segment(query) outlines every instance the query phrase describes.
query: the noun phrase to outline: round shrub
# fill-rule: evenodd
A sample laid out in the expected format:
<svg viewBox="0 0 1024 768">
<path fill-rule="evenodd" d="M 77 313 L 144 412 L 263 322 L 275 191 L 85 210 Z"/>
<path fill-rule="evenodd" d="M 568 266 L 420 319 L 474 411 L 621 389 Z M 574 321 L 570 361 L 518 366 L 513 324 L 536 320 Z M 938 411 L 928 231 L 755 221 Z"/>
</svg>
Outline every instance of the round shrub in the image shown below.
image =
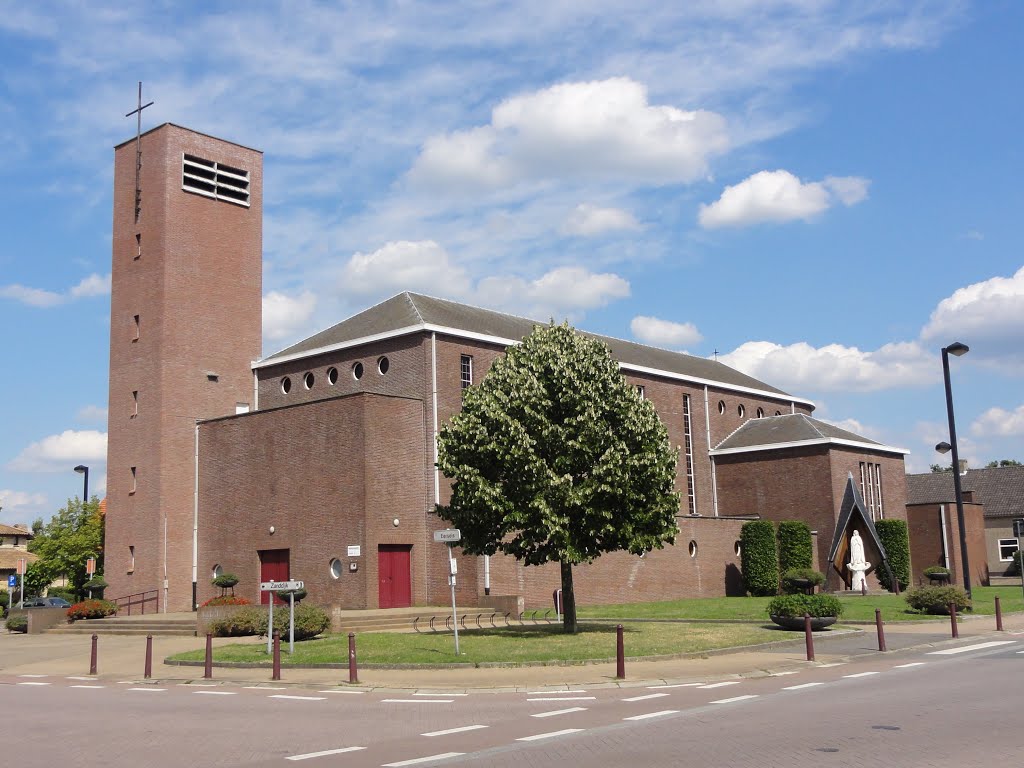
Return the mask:
<svg viewBox="0 0 1024 768">
<path fill-rule="evenodd" d="M 778 524 L 777 532 L 779 569 L 783 573 L 795 569 L 811 569 L 813 562 L 813 545 L 810 527 L 806 523 L 799 521 L 783 521 Z"/>
<path fill-rule="evenodd" d="M 66 613 L 68 618 L 69 623 L 77 620 L 102 618 L 114 615 L 118 612 L 118 607 L 115 603 L 98 599 L 92 599 L 77 603 L 68 608 Z"/>
<path fill-rule="evenodd" d="M 252 604 L 249 600 L 241 596 L 227 595 L 219 595 L 208 600 L 202 603 L 200 607 L 229 605 L 242 606 L 246 606 Z"/>
<path fill-rule="evenodd" d="M 923 586 L 907 592 L 905 598 L 909 606 L 917 611 L 930 614 L 949 615 L 949 604 L 954 603 L 958 611 L 970 610 L 971 606 L 970 600 L 963 588 L 956 586 Z"/>
<path fill-rule="evenodd" d="M 807 614 L 813 617 L 841 617 L 843 610 L 842 604 L 834 595 L 822 594 L 808 595 L 804 594 L 781 595 L 770 601 L 766 609 L 769 616 L 801 617 Z"/>
<path fill-rule="evenodd" d="M 770 520 L 756 520 L 743 524 L 740 535 L 741 549 L 741 565 L 745 587 L 750 594 L 757 596 L 777 595 L 779 582 L 778 560 L 774 527 Z"/>
<path fill-rule="evenodd" d="M 295 606 L 294 615 L 294 639 L 298 641 L 312 638 L 324 632 L 330 625 L 330 617 L 322 607 L 304 603 Z M 287 639 L 289 624 L 289 612 L 286 608 L 282 610 L 275 610 L 274 617 L 274 630 L 280 633 L 281 639 Z M 266 635 L 266 626 L 267 618 L 264 613 L 262 635 Z"/>
<path fill-rule="evenodd" d="M 229 616 L 212 622 L 209 629 L 212 634 L 219 637 L 230 637 L 264 635 L 267 621 L 266 612 L 255 606 L 243 606 Z"/>
<path fill-rule="evenodd" d="M 905 521 L 896 519 L 876 520 L 875 527 L 880 541 L 888 556 L 889 564 L 893 574 L 902 588 L 910 583 L 910 553 L 908 527 Z M 882 586 L 889 591 L 894 591 L 894 587 L 890 582 L 889 571 L 880 563 L 875 566 L 874 572 Z"/>
<path fill-rule="evenodd" d="M 297 606 L 308 594 L 306 589 L 302 588 L 293 592 L 282 590 L 275 592 L 278 598 L 285 602 L 287 604 L 289 601 L 289 595 L 294 595 L 294 601 Z"/>
<path fill-rule="evenodd" d="M 7 618 L 5 625 L 6 629 L 10 632 L 19 632 L 23 633 L 27 632 L 28 617 L 24 614 L 17 614 Z"/>
<path fill-rule="evenodd" d="M 802 592 L 808 587 L 812 588 L 819 586 L 824 583 L 825 577 L 823 573 L 814 570 L 810 568 L 795 568 L 789 570 L 784 573 L 782 580 L 783 591 L 788 594 L 793 594 Z"/>
<path fill-rule="evenodd" d="M 931 566 L 923 569 L 923 575 L 930 578 L 933 577 L 949 577 L 951 573 L 948 568 L 941 566 Z"/>
</svg>

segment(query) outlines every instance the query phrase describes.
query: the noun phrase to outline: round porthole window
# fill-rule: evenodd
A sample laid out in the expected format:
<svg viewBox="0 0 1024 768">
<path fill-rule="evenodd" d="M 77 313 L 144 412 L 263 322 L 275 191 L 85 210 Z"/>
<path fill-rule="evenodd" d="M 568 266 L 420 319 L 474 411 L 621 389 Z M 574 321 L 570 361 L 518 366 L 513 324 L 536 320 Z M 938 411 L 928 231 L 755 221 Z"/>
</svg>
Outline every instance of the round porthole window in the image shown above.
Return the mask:
<svg viewBox="0 0 1024 768">
<path fill-rule="evenodd" d="M 352 374 L 354 379 L 359 380 L 363 375 L 363 364 L 360 362 L 355 362 L 352 367 Z"/>
<path fill-rule="evenodd" d="M 389 359 L 385 356 L 383 356 L 378 359 L 378 370 L 381 375 L 387 374 L 390 366 Z"/>
<path fill-rule="evenodd" d="M 739 404 L 737 408 L 737 412 L 739 417 L 742 418 L 745 416 L 745 407 L 743 404 Z"/>
<path fill-rule="evenodd" d="M 304 385 L 307 390 L 312 389 L 315 379 L 313 372 L 307 372 L 304 377 Z"/>
<path fill-rule="evenodd" d="M 215 564 L 211 572 L 213 580 L 221 576 L 223 572 L 222 566 Z"/>
<path fill-rule="evenodd" d="M 742 551 L 742 546 L 740 540 L 736 540 L 734 543 L 734 551 L 736 556 L 740 556 Z"/>
<path fill-rule="evenodd" d="M 689 543 L 689 553 L 692 558 L 696 557 L 698 550 L 698 546 L 696 540 L 691 540 Z"/>
<path fill-rule="evenodd" d="M 726 411 L 726 405 L 724 400 L 720 400 L 718 403 L 718 410 L 719 414 L 724 414 Z"/>
<path fill-rule="evenodd" d="M 281 381 L 281 389 L 282 393 L 287 394 L 290 392 L 292 384 L 290 377 L 284 377 Z"/>
<path fill-rule="evenodd" d="M 781 411 L 777 410 L 776 410 L 774 415 L 777 416 L 782 416 Z"/>
<path fill-rule="evenodd" d="M 332 367 L 327 370 L 327 378 L 330 385 L 336 385 L 338 377 L 338 372 L 336 368 Z"/>
<path fill-rule="evenodd" d="M 330 573 L 331 577 L 335 579 L 339 579 L 342 574 L 343 570 L 342 563 L 338 558 L 333 558 L 330 562 Z"/>
<path fill-rule="evenodd" d="M 759 419 L 764 417 L 765 415 L 764 409 L 760 407 L 758 407 L 756 413 L 757 418 Z"/>
</svg>

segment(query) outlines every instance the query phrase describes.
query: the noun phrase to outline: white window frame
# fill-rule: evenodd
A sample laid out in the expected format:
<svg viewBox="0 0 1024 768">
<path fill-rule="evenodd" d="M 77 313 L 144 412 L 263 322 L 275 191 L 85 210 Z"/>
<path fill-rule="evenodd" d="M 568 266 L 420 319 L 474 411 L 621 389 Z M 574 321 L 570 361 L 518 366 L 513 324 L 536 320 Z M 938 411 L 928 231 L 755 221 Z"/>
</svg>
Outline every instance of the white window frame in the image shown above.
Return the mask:
<svg viewBox="0 0 1024 768">
<path fill-rule="evenodd" d="M 460 357 L 460 381 L 462 390 L 468 388 L 473 385 L 473 358 L 471 355 L 463 354 Z"/>
<path fill-rule="evenodd" d="M 250 204 L 250 176 L 249 172 L 182 152 L 182 190 L 248 208 Z M 213 187 L 212 191 L 203 187 Z"/>
<path fill-rule="evenodd" d="M 1000 562 L 1013 562 L 1013 554 L 1020 549 L 1018 538 L 1000 538 L 998 540 L 999 556 Z M 1010 547 L 1010 546 L 1014 547 L 1007 558 L 1004 555 L 1004 547 Z"/>
</svg>

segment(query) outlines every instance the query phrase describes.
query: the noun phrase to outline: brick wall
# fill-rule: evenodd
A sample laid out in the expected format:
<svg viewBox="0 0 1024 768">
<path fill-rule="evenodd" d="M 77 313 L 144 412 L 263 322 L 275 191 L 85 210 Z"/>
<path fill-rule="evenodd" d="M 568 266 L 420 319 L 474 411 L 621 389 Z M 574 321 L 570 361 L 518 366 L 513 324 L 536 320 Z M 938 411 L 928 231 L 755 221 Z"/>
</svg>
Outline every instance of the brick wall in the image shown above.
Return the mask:
<svg viewBox="0 0 1024 768">
<path fill-rule="evenodd" d="M 927 584 L 928 580 L 923 578 L 922 571 L 930 565 L 943 565 L 942 520 L 945 524 L 949 559 L 948 566 L 952 573 L 951 584 L 962 585 L 963 576 L 959 528 L 955 503 L 940 504 L 918 504 L 906 506 L 906 517 L 911 538 L 912 581 L 916 584 Z M 981 504 L 964 502 L 964 508 L 969 560 L 972 586 L 987 586 L 989 582 L 989 566 L 986 558 L 984 509 Z"/>
</svg>

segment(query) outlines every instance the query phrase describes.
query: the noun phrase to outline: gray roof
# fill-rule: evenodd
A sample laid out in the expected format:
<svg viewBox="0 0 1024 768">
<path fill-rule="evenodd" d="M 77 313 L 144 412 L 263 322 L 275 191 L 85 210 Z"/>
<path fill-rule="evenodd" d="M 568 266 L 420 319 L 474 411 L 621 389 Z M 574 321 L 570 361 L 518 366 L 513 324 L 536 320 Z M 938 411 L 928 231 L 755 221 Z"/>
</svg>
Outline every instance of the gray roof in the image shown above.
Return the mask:
<svg viewBox="0 0 1024 768">
<path fill-rule="evenodd" d="M 404 292 L 259 361 L 255 367 L 262 367 L 339 348 L 376 337 L 433 330 L 476 338 L 483 336 L 502 343 L 518 341 L 530 333 L 535 326 L 545 322 L 520 317 L 408 292 Z M 586 333 L 608 345 L 614 358 L 622 364 L 719 384 L 729 387 L 750 389 L 810 404 L 804 399 L 796 397 L 716 361 L 661 349 L 610 337 Z"/>
<path fill-rule="evenodd" d="M 778 416 L 750 419 L 715 447 L 711 454 L 740 453 L 794 446 L 819 444 L 854 445 L 891 453 L 908 453 L 904 449 L 894 448 L 803 414 L 787 414 Z"/>
<path fill-rule="evenodd" d="M 975 502 L 983 504 L 985 518 L 1024 517 L 1024 466 L 969 469 L 961 478 L 961 486 L 964 491 L 971 491 Z M 907 504 L 938 503 L 951 503 L 955 501 L 953 477 L 951 472 L 907 474 Z"/>
</svg>

